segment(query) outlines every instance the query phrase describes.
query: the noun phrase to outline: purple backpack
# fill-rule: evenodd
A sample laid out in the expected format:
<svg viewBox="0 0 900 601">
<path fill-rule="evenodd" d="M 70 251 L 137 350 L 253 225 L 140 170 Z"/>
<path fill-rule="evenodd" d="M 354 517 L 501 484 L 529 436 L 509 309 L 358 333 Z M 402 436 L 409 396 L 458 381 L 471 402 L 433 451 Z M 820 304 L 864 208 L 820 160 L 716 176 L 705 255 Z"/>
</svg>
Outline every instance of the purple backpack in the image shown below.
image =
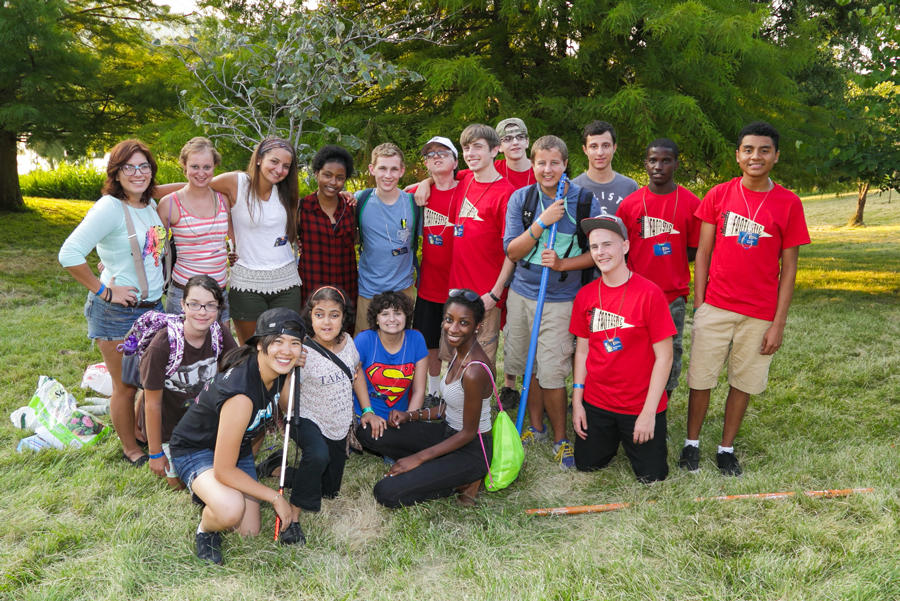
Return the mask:
<svg viewBox="0 0 900 601">
<path fill-rule="evenodd" d="M 148 311 L 135 321 L 125 338 L 123 343 L 116 348 L 125 355 L 137 355 L 139 360 L 150 344 L 155 334 L 163 328 L 167 328 L 167 333 L 170 347 L 169 358 L 166 369 L 165 377 L 170 377 L 175 374 L 182 362 L 184 355 L 184 315 L 177 315 L 156 311 Z M 223 335 L 219 321 L 214 321 L 211 327 L 213 350 L 217 359 L 221 355 L 223 344 Z"/>
</svg>

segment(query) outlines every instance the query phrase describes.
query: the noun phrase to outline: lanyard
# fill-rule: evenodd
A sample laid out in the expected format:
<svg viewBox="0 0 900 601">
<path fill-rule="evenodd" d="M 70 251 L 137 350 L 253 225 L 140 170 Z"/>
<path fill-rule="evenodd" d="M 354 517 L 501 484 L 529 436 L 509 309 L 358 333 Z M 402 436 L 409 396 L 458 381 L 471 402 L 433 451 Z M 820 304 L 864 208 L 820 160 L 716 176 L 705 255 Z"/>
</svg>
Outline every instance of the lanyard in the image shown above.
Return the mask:
<svg viewBox="0 0 900 601">
<path fill-rule="evenodd" d="M 675 196 L 675 202 L 671 220 L 672 228 L 674 230 L 676 215 L 677 217 L 678 195 L 679 189 L 676 185 Z M 650 217 L 646 202 L 646 196 L 647 188 L 645 187 L 643 191 L 642 199 L 645 217 Z M 665 236 L 664 240 L 667 241 L 671 233 L 671 228 L 669 231 L 665 232 Z M 660 213 L 664 219 L 665 211 L 665 207 L 664 205 Z"/>
<path fill-rule="evenodd" d="M 624 319 L 621 314 L 628 286 L 633 272 L 629 270 L 628 277 L 624 285 L 619 307 L 616 316 Z M 603 311 L 602 294 L 602 277 L 598 279 L 598 304 L 599 302 L 601 312 Z M 613 337 L 608 336 L 607 330 L 602 330 L 607 341 L 613 341 L 617 336 L 618 322 L 613 331 Z"/>
</svg>

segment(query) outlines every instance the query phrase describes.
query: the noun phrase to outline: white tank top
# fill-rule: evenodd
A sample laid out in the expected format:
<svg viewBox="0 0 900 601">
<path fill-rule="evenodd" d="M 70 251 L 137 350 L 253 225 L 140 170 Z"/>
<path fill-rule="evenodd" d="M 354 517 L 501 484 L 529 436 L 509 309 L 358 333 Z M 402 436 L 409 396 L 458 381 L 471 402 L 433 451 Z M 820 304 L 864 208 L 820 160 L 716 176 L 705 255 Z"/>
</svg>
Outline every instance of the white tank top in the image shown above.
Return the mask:
<svg viewBox="0 0 900 601">
<path fill-rule="evenodd" d="M 445 419 L 448 425 L 456 431 L 461 431 L 463 427 L 464 390 L 461 384 L 462 377 L 448 384 L 442 376 L 440 380 L 439 391 L 446 404 Z M 491 428 L 491 394 L 487 398 L 483 399 L 478 431 L 482 433 L 489 432 Z M 471 369 L 484 369 L 479 365 L 473 365 Z"/>
<path fill-rule="evenodd" d="M 251 206 L 250 179 L 246 173 L 240 173 L 238 177 L 238 190 L 236 202 L 231 211 L 235 234 L 236 251 L 239 257 L 236 264 L 251 270 L 273 270 L 295 262 L 292 245 L 285 239 L 287 213 L 279 198 L 277 186 L 273 186 L 269 199 L 262 201 L 255 198 Z"/>
</svg>

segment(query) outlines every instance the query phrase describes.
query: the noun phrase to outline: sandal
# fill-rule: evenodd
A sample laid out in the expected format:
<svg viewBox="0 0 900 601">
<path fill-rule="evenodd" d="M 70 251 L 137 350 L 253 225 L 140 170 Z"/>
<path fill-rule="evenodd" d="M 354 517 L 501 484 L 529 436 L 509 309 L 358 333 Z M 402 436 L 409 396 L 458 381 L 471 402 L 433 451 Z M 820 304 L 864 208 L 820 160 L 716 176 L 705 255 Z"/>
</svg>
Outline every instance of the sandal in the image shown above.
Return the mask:
<svg viewBox="0 0 900 601">
<path fill-rule="evenodd" d="M 483 480 L 479 479 L 469 484 L 459 486 L 455 489 L 458 494 L 457 497 L 457 501 L 460 505 L 468 507 L 473 507 L 477 506 L 477 496 Z"/>
<path fill-rule="evenodd" d="M 273 473 L 276 469 L 281 467 L 282 457 L 282 452 L 278 451 L 273 453 L 256 465 L 257 476 L 259 479 L 271 477 Z"/>
<path fill-rule="evenodd" d="M 123 450 L 121 455 L 123 459 L 129 463 L 133 467 L 140 467 L 147 463 L 149 459 L 148 455 L 144 454 L 137 458 L 133 460 L 128 457 Z"/>
</svg>

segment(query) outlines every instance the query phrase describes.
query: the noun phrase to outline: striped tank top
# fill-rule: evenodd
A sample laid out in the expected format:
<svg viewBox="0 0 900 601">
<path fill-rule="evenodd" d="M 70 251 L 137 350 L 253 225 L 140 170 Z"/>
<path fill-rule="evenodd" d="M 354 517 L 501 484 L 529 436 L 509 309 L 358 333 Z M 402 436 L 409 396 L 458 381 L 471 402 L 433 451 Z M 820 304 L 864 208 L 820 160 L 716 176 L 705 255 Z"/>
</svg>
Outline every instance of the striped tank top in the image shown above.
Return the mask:
<svg viewBox="0 0 900 601">
<path fill-rule="evenodd" d="M 209 275 L 223 288 L 227 282 L 227 250 L 225 241 L 228 231 L 228 210 L 221 195 L 214 192 L 217 205 L 217 212 L 213 217 L 201 218 L 190 214 L 182 205 L 176 193 L 171 194 L 178 212 L 177 224 L 170 226 L 176 248 L 176 261 L 172 271 L 172 280 L 183 287 L 189 278 L 198 275 Z"/>
</svg>

